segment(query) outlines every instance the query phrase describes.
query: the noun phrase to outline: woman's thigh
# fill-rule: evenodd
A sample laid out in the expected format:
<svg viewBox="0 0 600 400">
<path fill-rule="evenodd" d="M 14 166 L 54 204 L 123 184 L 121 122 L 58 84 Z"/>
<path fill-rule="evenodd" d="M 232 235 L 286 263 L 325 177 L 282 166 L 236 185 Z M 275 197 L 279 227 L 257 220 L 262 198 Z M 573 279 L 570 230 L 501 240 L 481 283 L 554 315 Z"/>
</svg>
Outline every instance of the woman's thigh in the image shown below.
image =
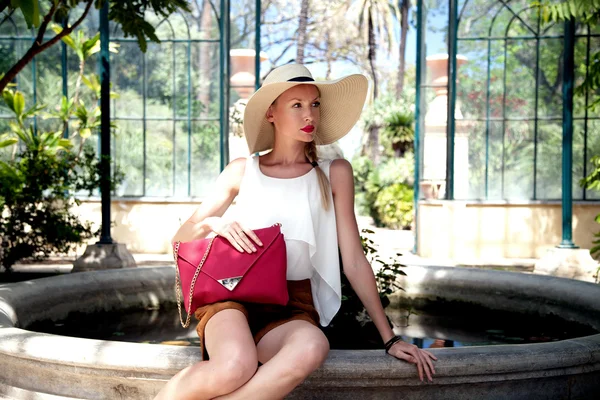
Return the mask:
<svg viewBox="0 0 600 400">
<path fill-rule="evenodd" d="M 298 354 L 305 355 L 307 361 L 312 360 L 313 363 L 320 363 L 325 359 L 329 351 L 329 343 L 326 337 L 320 329 L 307 321 L 299 320 L 292 320 L 274 328 L 264 335 L 257 345 L 257 351 L 258 361 L 264 364 L 267 362 L 286 346 Z"/>
<path fill-rule="evenodd" d="M 248 364 L 256 368 L 257 364 L 257 357 L 256 346 L 245 315 L 241 311 L 234 309 L 225 309 L 215 314 L 206 324 L 204 333 L 205 345 L 211 361 L 221 362 L 236 361 Z"/>
</svg>

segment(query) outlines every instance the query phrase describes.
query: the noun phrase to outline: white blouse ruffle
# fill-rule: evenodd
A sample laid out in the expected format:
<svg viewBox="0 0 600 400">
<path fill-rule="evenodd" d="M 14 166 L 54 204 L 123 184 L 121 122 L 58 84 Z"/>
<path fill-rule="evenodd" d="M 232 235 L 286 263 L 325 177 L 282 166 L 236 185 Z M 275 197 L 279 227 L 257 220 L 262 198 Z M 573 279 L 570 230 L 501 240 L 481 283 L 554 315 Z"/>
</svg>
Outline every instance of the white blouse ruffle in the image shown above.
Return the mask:
<svg viewBox="0 0 600 400">
<path fill-rule="evenodd" d="M 264 228 L 279 222 L 286 241 L 288 256 L 288 280 L 310 279 L 314 304 L 319 314 L 321 326 L 327 326 L 338 311 L 341 305 L 341 287 L 336 222 L 331 192 L 329 192 L 330 208 L 326 212 L 322 205 L 320 189 L 315 169 L 297 178 L 285 179 L 275 178 L 264 175 L 260 170 L 258 156 L 249 156 L 234 210 L 235 219 L 250 229 Z M 319 161 L 320 167 L 329 179 L 330 160 Z"/>
</svg>

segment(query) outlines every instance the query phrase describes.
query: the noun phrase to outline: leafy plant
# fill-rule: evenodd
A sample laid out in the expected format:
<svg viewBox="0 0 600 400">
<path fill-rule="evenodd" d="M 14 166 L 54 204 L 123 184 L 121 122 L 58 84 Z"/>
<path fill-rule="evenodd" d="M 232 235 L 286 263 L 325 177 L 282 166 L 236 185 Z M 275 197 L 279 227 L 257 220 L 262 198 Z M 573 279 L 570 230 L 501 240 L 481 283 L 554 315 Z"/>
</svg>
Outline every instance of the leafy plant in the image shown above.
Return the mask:
<svg viewBox="0 0 600 400">
<path fill-rule="evenodd" d="M 413 221 L 413 190 L 402 183 L 396 183 L 382 189 L 377 195 L 374 205 L 377 211 L 382 224 L 387 227 L 395 229 L 409 229 Z"/>
<path fill-rule="evenodd" d="M 383 126 L 380 137 L 381 139 L 381 144 L 387 151 L 388 155 L 394 155 L 399 157 L 412 149 L 414 141 L 414 116 L 412 112 L 410 113 L 403 112 L 399 110 L 395 110 L 385 116 Z"/>
<path fill-rule="evenodd" d="M 86 191 L 90 194 L 101 186 L 101 164 L 110 165 L 110 161 L 105 158 L 98 159 L 93 149 L 85 142 L 100 125 L 101 113 L 99 106 L 88 109 L 82 100 L 78 100 L 80 90 L 78 85 L 72 99 L 63 97 L 55 112 L 45 113 L 46 105 L 34 105 L 26 110 L 24 96 L 20 91 L 6 88 L 2 91 L 2 97 L 9 110 L 14 114 L 14 120 L 9 123 L 10 131 L 0 135 L 0 148 L 12 147 L 12 153 L 9 159 L 0 163 L 0 263 L 8 272 L 17 261 L 26 258 L 40 259 L 55 253 L 65 253 L 96 234 L 92 231 L 90 223 L 81 221 L 71 211 L 71 207 L 80 202 L 72 197 L 73 192 Z M 74 50 L 81 48 L 82 59 L 77 83 L 84 81 L 92 92 L 92 98 L 97 103 L 99 93 L 94 90 L 95 75 L 84 78 L 85 60 L 94 42 L 79 34 Z M 60 126 L 38 133 L 31 122 L 32 117 L 58 118 Z M 112 190 L 124 177 L 117 167 L 111 182 Z M 69 138 L 65 136 L 71 119 L 73 128 Z M 73 141 L 79 141 L 79 147 L 74 150 Z"/>
<path fill-rule="evenodd" d="M 376 168 L 368 157 L 358 157 L 353 160 L 353 165 L 357 207 L 362 215 L 370 215 L 376 226 L 382 226 L 394 229 L 407 229 L 411 227 L 413 218 L 413 208 L 412 187 L 414 179 L 414 158 L 411 152 L 407 152 L 403 158 L 388 158 Z"/>
</svg>

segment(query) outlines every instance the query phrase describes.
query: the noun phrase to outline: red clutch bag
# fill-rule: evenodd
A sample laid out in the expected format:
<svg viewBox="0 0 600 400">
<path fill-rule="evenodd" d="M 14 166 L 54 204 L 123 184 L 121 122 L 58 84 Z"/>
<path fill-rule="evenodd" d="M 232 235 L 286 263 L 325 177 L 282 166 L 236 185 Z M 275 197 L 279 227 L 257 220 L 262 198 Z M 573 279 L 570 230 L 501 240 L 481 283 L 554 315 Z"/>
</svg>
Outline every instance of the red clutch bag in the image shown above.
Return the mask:
<svg viewBox="0 0 600 400">
<path fill-rule="evenodd" d="M 279 223 L 271 227 L 253 230 L 264 246 L 256 246 L 257 253 L 241 253 L 232 246 L 227 239 L 217 236 L 212 238 L 185 242 L 175 242 L 174 247 L 174 257 L 176 265 L 176 291 L 178 307 L 181 323 L 185 329 L 189 326 L 192 313 L 199 307 L 221 301 L 230 300 L 244 302 L 286 305 L 289 300 L 286 281 L 287 268 L 286 247 Z M 181 290 L 184 297 L 184 304 L 187 311 L 187 319 L 183 321 L 181 306 Z"/>
</svg>

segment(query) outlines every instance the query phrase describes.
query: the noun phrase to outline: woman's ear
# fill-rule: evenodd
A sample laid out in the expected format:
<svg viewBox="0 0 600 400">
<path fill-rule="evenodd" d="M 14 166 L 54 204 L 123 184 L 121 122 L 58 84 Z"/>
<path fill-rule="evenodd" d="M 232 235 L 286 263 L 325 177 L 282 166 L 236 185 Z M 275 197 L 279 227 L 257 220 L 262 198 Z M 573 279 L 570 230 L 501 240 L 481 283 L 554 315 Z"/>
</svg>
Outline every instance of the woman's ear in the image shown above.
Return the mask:
<svg viewBox="0 0 600 400">
<path fill-rule="evenodd" d="M 272 123 L 274 122 L 273 111 L 273 105 L 270 105 L 266 112 L 266 117 L 267 121 L 271 122 Z"/>
</svg>

